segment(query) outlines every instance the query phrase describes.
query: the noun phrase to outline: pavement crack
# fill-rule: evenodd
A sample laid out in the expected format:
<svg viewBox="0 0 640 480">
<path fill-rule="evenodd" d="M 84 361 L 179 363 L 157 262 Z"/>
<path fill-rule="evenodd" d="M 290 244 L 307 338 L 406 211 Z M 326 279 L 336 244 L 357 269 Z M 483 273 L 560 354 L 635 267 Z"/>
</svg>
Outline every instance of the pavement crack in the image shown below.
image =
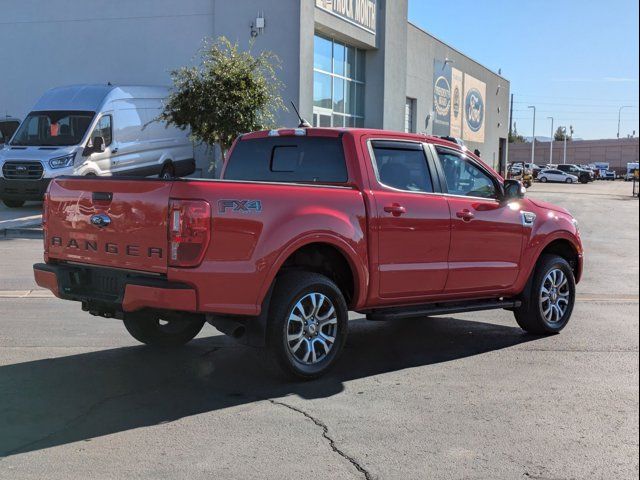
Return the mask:
<svg viewBox="0 0 640 480">
<path fill-rule="evenodd" d="M 373 480 L 373 475 L 355 459 L 346 453 L 338 447 L 334 439 L 329 434 L 328 426 L 323 422 L 303 410 L 288 404 L 274 400 L 269 399 L 267 400 L 274 405 L 283 407 L 300 414 L 313 422 L 314 424 L 322 429 L 322 435 L 327 441 L 332 451 L 339 455 L 352 464 L 355 469 L 361 474 L 363 475 L 366 480 Z"/>
</svg>

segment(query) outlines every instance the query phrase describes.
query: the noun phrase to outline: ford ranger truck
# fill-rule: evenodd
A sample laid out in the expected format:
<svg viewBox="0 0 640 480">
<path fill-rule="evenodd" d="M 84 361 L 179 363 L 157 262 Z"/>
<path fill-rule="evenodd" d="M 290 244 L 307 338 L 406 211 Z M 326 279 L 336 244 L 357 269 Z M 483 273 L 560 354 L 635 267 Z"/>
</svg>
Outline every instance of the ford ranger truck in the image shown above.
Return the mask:
<svg viewBox="0 0 640 480">
<path fill-rule="evenodd" d="M 56 178 L 50 184 L 44 205 L 44 262 L 34 265 L 35 282 L 60 298 L 80 302 L 84 310 L 96 316 L 121 319 L 132 336 L 148 346 L 177 346 L 191 341 L 207 323 L 249 345 L 262 346 L 285 372 L 306 379 L 318 377 L 336 363 L 348 335 L 348 311 L 359 312 L 371 320 L 388 320 L 494 309 L 509 309 L 522 329 L 535 334 L 556 334 L 566 326 L 574 307 L 576 287 L 583 270 L 583 250 L 577 223 L 566 209 L 526 197 L 520 182 L 503 179 L 469 151 L 440 138 L 375 130 L 306 128 L 265 131 L 242 135 L 236 140 L 225 162 L 221 179 Z"/>
</svg>

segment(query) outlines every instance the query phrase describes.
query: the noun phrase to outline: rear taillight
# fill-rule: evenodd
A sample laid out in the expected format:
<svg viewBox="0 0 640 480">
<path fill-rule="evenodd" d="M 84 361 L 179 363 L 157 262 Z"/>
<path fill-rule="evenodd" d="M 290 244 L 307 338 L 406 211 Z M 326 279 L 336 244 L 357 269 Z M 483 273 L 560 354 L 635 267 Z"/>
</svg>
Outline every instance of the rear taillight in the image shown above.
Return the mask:
<svg viewBox="0 0 640 480">
<path fill-rule="evenodd" d="M 43 233 L 43 238 L 45 259 L 46 261 L 46 256 L 48 252 L 48 231 L 49 209 L 49 194 L 45 193 L 43 201 L 42 223 Z"/>
<path fill-rule="evenodd" d="M 194 267 L 199 265 L 202 261 L 210 240 L 211 230 L 211 210 L 208 202 L 200 200 L 170 200 L 169 217 L 169 265 L 177 267 Z"/>
</svg>

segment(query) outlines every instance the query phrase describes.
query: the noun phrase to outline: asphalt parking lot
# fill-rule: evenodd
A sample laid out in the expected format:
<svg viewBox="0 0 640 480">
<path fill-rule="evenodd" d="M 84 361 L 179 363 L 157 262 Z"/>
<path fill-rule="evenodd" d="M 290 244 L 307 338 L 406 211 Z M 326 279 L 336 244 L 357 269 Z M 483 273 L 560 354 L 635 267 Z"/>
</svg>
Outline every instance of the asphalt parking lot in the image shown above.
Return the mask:
<svg viewBox="0 0 640 480">
<path fill-rule="evenodd" d="M 32 284 L 31 264 L 41 259 L 41 240 L 13 238 L 0 241 L 0 479 L 220 478 L 225 479 L 273 478 L 390 479 L 427 478 L 466 479 L 584 479 L 638 478 L 639 390 L 639 203 L 631 197 L 631 183 L 597 182 L 586 185 L 534 185 L 528 195 L 565 206 L 579 219 L 586 250 L 586 269 L 572 321 L 560 335 L 543 338 L 522 333 L 509 311 L 497 311 L 383 323 L 368 322 L 354 315 L 348 345 L 336 369 L 324 379 L 307 383 L 285 383 L 263 371 L 258 353 L 235 343 L 209 327 L 193 342 L 181 350 L 152 351 L 135 343 L 118 321 L 94 318 L 80 311 L 79 305 L 55 299 Z"/>
</svg>

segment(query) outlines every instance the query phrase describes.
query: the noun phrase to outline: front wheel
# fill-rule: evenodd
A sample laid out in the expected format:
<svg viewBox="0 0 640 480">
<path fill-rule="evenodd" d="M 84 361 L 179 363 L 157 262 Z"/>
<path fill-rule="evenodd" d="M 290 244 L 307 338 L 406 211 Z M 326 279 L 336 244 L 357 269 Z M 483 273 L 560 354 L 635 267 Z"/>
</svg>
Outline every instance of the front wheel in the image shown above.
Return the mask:
<svg viewBox="0 0 640 480">
<path fill-rule="evenodd" d="M 540 182 L 545 183 L 548 181 L 547 177 L 541 177 L 540 180 Z"/>
<path fill-rule="evenodd" d="M 567 178 L 566 181 L 566 183 L 571 184 L 573 183 L 573 179 L 569 178 Z"/>
<path fill-rule="evenodd" d="M 18 208 L 22 207 L 25 203 L 25 201 L 23 200 L 6 199 L 2 199 L 3 202 L 7 207 L 12 208 Z"/>
<path fill-rule="evenodd" d="M 559 333 L 567 324 L 572 314 L 575 301 L 575 278 L 570 265 L 565 259 L 556 255 L 543 255 L 539 260 L 531 282 L 522 299 L 522 305 L 514 311 L 515 318 L 520 327 L 528 332 L 538 334 L 550 334 Z"/>
<path fill-rule="evenodd" d="M 319 377 L 328 371 L 336 362 L 345 344 L 348 330 L 348 312 L 346 303 L 342 293 L 335 283 L 325 276 L 309 272 L 292 272 L 281 277 L 277 281 L 272 298 L 267 336 L 267 347 L 270 355 L 285 373 L 301 379 L 311 379 Z"/>
<path fill-rule="evenodd" d="M 203 327 L 205 320 L 163 320 L 158 315 L 136 314 L 127 314 L 124 319 L 124 325 L 127 330 L 134 338 L 142 343 L 152 346 L 172 347 L 184 345 L 196 337 Z"/>
</svg>

